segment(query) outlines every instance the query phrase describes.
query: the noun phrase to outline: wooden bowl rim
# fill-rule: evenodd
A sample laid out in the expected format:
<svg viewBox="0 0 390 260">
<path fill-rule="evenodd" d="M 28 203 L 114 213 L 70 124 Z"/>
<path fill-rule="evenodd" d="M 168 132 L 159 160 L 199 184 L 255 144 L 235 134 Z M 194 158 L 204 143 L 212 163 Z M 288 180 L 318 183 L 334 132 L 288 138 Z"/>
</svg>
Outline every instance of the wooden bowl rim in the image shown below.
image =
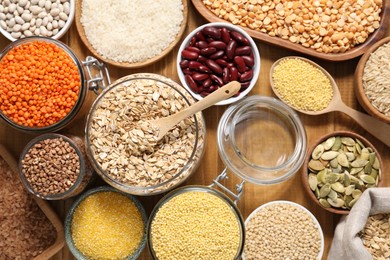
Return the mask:
<svg viewBox="0 0 390 260">
<path fill-rule="evenodd" d="M 160 54 L 150 58 L 144 61 L 131 63 L 129 62 L 117 62 L 110 59 L 104 57 L 95 50 L 86 37 L 84 29 L 80 21 L 81 15 L 81 10 L 82 0 L 76 0 L 75 17 L 76 28 L 81 40 L 91 53 L 97 58 L 108 64 L 119 67 L 131 69 L 139 68 L 147 66 L 160 60 L 168 54 L 178 43 L 182 37 L 186 28 L 188 19 L 188 0 L 181 0 L 183 4 L 183 19 L 179 30 L 174 40 L 170 43 L 168 47 L 161 52 Z"/>
<path fill-rule="evenodd" d="M 380 168 L 383 174 L 383 165 L 382 161 L 381 156 L 377 150 L 372 143 L 362 136 L 354 132 L 345 130 L 336 130 L 336 131 L 326 134 L 322 136 L 315 141 L 313 143 L 310 148 L 307 152 L 306 158 L 304 164 L 304 169 L 302 172 L 302 178 L 304 189 L 309 196 L 311 200 L 315 202 L 318 206 L 332 213 L 336 214 L 340 214 L 344 215 L 349 214 L 350 210 L 342 209 L 337 209 L 332 207 L 330 208 L 326 208 L 321 205 L 311 189 L 310 189 L 307 176 L 308 176 L 308 162 L 310 161 L 312 152 L 316 146 L 324 141 L 328 138 L 334 136 L 347 136 L 355 138 L 360 140 L 364 144 L 369 147 L 373 149 L 376 154 L 379 161 Z M 378 183 L 377 187 L 383 186 L 383 175 Z"/>
<path fill-rule="evenodd" d="M 390 123 L 390 116 L 386 116 L 375 108 L 368 99 L 365 93 L 363 88 L 362 79 L 364 72 L 365 65 L 368 60 L 373 52 L 386 43 L 390 43 L 390 36 L 389 36 L 382 39 L 371 46 L 365 53 L 361 58 L 358 63 L 355 72 L 354 79 L 354 83 L 355 95 L 358 100 L 359 104 L 363 107 L 366 112 L 375 117 L 387 123 Z"/>
</svg>

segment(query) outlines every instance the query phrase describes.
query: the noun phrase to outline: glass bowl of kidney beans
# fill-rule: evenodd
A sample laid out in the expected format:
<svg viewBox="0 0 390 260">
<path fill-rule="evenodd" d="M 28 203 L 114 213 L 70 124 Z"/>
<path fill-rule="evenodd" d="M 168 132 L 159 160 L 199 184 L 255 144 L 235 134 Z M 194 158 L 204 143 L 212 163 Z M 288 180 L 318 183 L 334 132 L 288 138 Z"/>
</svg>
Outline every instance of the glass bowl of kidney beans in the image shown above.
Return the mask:
<svg viewBox="0 0 390 260">
<path fill-rule="evenodd" d="M 215 22 L 202 25 L 194 30 L 185 38 L 180 47 L 177 59 L 177 67 L 178 75 L 182 85 L 189 90 L 193 97 L 199 100 L 231 81 L 235 80 L 241 82 L 241 89 L 237 94 L 230 98 L 217 103 L 217 105 L 227 105 L 235 102 L 247 95 L 254 86 L 258 78 L 260 70 L 260 54 L 255 42 L 244 30 L 239 27 L 229 23 L 223 22 Z"/>
</svg>

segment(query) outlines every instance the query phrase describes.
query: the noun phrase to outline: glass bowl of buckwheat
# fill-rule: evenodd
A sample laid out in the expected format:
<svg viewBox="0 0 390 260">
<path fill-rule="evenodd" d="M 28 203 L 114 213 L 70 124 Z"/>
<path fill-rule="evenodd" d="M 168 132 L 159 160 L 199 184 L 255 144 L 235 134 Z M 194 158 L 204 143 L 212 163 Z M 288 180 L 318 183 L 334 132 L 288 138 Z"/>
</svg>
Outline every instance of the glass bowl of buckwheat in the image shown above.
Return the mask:
<svg viewBox="0 0 390 260">
<path fill-rule="evenodd" d="M 130 75 L 120 79 L 115 82 L 102 92 L 94 102 L 88 115 L 85 131 L 88 157 L 97 173 L 110 185 L 126 193 L 137 195 L 149 195 L 162 193 L 174 188 L 186 180 L 197 168 L 204 152 L 206 132 L 204 117 L 200 112 L 182 121 L 171 129 L 161 140 L 157 139 L 155 134 L 149 126 L 142 123 L 151 120 L 171 115 L 187 107 L 195 101 L 184 88 L 172 80 L 158 74 L 140 73 Z"/>
</svg>

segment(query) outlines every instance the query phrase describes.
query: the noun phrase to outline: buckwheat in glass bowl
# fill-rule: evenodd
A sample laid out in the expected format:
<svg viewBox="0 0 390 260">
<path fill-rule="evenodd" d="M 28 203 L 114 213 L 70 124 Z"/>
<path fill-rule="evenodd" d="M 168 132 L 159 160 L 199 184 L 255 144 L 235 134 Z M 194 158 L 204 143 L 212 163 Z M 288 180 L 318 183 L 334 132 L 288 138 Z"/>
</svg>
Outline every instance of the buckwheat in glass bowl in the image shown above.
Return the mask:
<svg viewBox="0 0 390 260">
<path fill-rule="evenodd" d="M 170 79 L 159 75 L 143 73 L 130 75 L 115 82 L 102 92 L 94 103 L 88 116 L 86 128 L 86 142 L 88 149 L 88 156 L 98 174 L 109 184 L 125 192 L 136 195 L 150 195 L 164 192 L 180 184 L 195 171 L 202 157 L 205 146 L 205 125 L 203 115 L 199 113 L 182 121 L 172 129 L 161 140 L 157 141 L 156 136 L 148 125 L 144 125 L 145 121 L 171 115 L 190 105 L 194 100 L 185 89 Z"/>
</svg>

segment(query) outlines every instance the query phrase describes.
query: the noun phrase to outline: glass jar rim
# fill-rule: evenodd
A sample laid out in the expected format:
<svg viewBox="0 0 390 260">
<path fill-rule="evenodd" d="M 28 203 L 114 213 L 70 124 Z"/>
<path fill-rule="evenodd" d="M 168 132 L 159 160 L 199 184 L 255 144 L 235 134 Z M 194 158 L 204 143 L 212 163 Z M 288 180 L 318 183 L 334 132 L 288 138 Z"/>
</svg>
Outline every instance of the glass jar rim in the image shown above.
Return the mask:
<svg viewBox="0 0 390 260">
<path fill-rule="evenodd" d="M 19 124 L 13 121 L 0 110 L 0 117 L 2 118 L 10 125 L 14 128 L 24 132 L 43 133 L 53 132 L 59 130 L 67 125 L 76 115 L 80 109 L 85 99 L 87 91 L 86 90 L 85 77 L 83 68 L 82 64 L 73 51 L 65 44 L 58 40 L 46 37 L 38 36 L 31 36 L 29 37 L 22 38 L 10 43 L 1 51 L 0 56 L 0 61 L 13 49 L 20 46 L 33 42 L 46 42 L 54 44 L 65 52 L 71 58 L 78 69 L 80 77 L 80 89 L 77 101 L 76 102 L 71 110 L 67 115 L 57 122 L 48 126 L 40 127 L 30 127 Z"/>
<path fill-rule="evenodd" d="M 307 145 L 306 133 L 303 125 L 297 113 L 292 109 L 281 101 L 272 97 L 256 95 L 245 98 L 229 107 L 222 116 L 217 129 L 217 141 L 219 153 L 222 160 L 228 169 L 243 179 L 253 183 L 263 185 L 280 183 L 288 179 L 296 173 L 303 164 L 306 155 Z M 236 125 L 243 120 L 248 108 L 253 108 L 251 107 L 258 106 L 278 113 L 293 130 L 296 141 L 293 152 L 285 162 L 279 165 L 272 167 L 265 167 L 256 165 L 248 161 L 238 150 L 234 133 Z M 272 173 L 280 171 L 286 172 L 272 179 L 261 179 L 250 176 L 241 170 L 243 165 L 251 169 L 257 176 L 266 173 Z M 240 166 L 232 161 L 228 154 L 227 149 L 233 147 L 234 155 L 239 160 Z M 229 144 L 224 145 L 224 141 Z M 228 137 L 225 136 L 228 132 Z"/>
<path fill-rule="evenodd" d="M 193 115 L 195 123 L 195 137 L 194 148 L 193 148 L 190 156 L 181 171 L 176 174 L 169 179 L 156 185 L 144 187 L 140 186 L 131 186 L 117 180 L 116 180 L 104 171 L 93 155 L 90 144 L 89 135 L 90 124 L 96 110 L 96 108 L 104 97 L 108 93 L 125 82 L 142 79 L 147 80 L 153 80 L 164 84 L 175 90 L 185 101 L 189 106 L 191 103 L 187 97 L 183 93 L 183 91 L 189 92 L 188 91 L 172 80 L 164 76 L 152 73 L 140 73 L 130 75 L 124 78 L 119 79 L 103 90 L 96 99 L 92 105 L 87 117 L 87 122 L 85 128 L 85 137 L 88 157 L 90 160 L 97 173 L 104 178 L 107 178 L 115 187 L 121 190 L 138 195 L 146 195 L 163 193 L 170 189 L 163 189 L 158 192 L 145 192 L 148 190 L 152 190 L 161 188 L 180 177 L 183 172 L 187 170 L 196 154 L 198 146 L 200 132 L 201 130 L 199 121 L 196 115 Z M 133 190 L 131 192 L 127 189 Z"/>
<path fill-rule="evenodd" d="M 69 197 L 79 187 L 82 182 L 84 178 L 85 172 L 85 160 L 80 149 L 76 143 L 70 138 L 64 135 L 55 133 L 48 133 L 37 136 L 33 139 L 26 145 L 22 151 L 18 164 L 18 172 L 21 179 L 24 185 L 29 192 L 40 198 L 47 200 L 56 200 L 63 199 Z M 66 191 L 61 193 L 46 195 L 44 195 L 34 190 L 31 185 L 22 171 L 23 165 L 23 161 L 25 157 L 31 148 L 36 144 L 41 141 L 49 139 L 54 139 L 57 138 L 61 138 L 71 146 L 75 151 L 79 157 L 80 169 L 79 175 L 73 185 Z"/>
</svg>

